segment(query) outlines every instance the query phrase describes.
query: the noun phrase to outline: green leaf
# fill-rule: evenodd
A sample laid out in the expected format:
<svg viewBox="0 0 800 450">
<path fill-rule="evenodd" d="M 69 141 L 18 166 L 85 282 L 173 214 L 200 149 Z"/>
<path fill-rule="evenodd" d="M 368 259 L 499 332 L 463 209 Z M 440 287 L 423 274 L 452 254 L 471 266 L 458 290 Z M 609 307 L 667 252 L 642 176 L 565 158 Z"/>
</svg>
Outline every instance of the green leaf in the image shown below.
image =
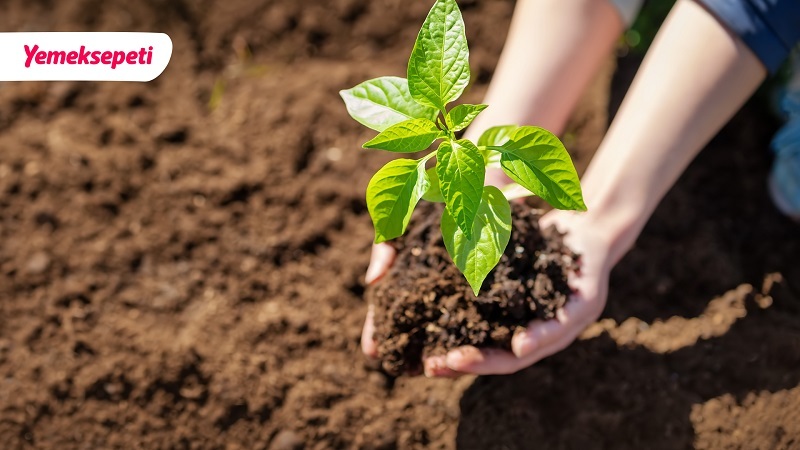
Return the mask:
<svg viewBox="0 0 800 450">
<path fill-rule="evenodd" d="M 522 126 L 512 133 L 509 141 L 502 145 L 504 149 L 501 158 L 501 167 L 509 177 L 546 201 L 555 208 L 560 209 L 585 211 L 586 209 L 578 176 L 570 157 L 563 145 L 557 137 L 548 131 L 538 127 Z"/>
<path fill-rule="evenodd" d="M 472 238 L 472 227 L 481 199 L 485 175 L 485 167 L 483 157 L 477 147 L 468 140 L 463 139 L 454 142 L 450 141 L 445 141 L 440 144 L 436 154 L 437 160 L 436 171 L 439 179 L 441 192 L 447 209 L 467 238 Z"/>
<path fill-rule="evenodd" d="M 472 238 L 468 238 L 457 225 L 455 220 L 445 208 L 441 221 L 441 229 L 446 249 L 457 267 L 464 275 L 476 296 L 489 272 L 497 265 L 505 250 L 510 238 L 512 226 L 511 210 L 508 202 L 500 190 L 492 186 L 485 186 L 483 190 L 481 201 L 472 229 Z"/>
<path fill-rule="evenodd" d="M 430 185 L 428 189 L 422 198 L 427 201 L 432 202 L 437 202 L 444 203 L 444 198 L 442 195 L 439 183 L 438 175 L 437 175 L 435 166 L 430 168 L 426 170 L 426 172 Z"/>
<path fill-rule="evenodd" d="M 435 123 L 428 119 L 410 119 L 391 126 L 383 131 L 374 138 L 362 145 L 365 148 L 376 148 L 395 152 L 408 153 L 415 152 L 426 149 L 440 135 L 440 131 L 437 127 Z"/>
<path fill-rule="evenodd" d="M 423 160 L 397 159 L 390 162 L 380 169 L 371 179 L 367 188 L 367 205 L 375 230 L 375 243 L 383 242 L 400 236 L 405 232 L 413 211 L 420 198 L 428 190 L 429 184 L 425 171 Z"/>
<path fill-rule="evenodd" d="M 407 80 L 403 78 L 387 76 L 366 81 L 350 89 L 340 91 L 340 95 L 344 101 L 349 114 L 357 121 L 370 128 L 380 132 L 392 125 L 414 118 L 423 118 L 434 120 L 438 113 L 437 109 L 417 103 L 410 94 Z"/>
<path fill-rule="evenodd" d="M 513 125 L 505 125 L 501 126 L 496 126 L 486 129 L 479 138 L 477 144 L 479 146 L 501 146 L 507 142 L 511 134 L 519 126 Z"/>
<path fill-rule="evenodd" d="M 507 142 L 511 133 L 519 127 L 515 125 L 505 125 L 501 126 L 495 126 L 485 130 L 478 140 L 478 146 L 482 147 L 491 146 L 501 146 Z M 495 151 L 489 150 L 482 150 L 485 160 L 487 165 L 494 164 L 499 164 L 500 160 L 500 154 Z"/>
<path fill-rule="evenodd" d="M 467 127 L 476 118 L 479 113 L 485 109 L 488 105 L 481 104 L 477 105 L 467 104 L 462 104 L 454 107 L 449 111 L 448 116 L 452 125 L 452 131 L 459 131 Z"/>
<path fill-rule="evenodd" d="M 410 57 L 407 70 L 410 94 L 418 103 L 436 108 L 441 111 L 445 111 L 445 105 L 459 97 L 470 81 L 469 54 L 462 16 L 455 0 L 437 0 L 428 14 L 419 33 Z"/>
</svg>

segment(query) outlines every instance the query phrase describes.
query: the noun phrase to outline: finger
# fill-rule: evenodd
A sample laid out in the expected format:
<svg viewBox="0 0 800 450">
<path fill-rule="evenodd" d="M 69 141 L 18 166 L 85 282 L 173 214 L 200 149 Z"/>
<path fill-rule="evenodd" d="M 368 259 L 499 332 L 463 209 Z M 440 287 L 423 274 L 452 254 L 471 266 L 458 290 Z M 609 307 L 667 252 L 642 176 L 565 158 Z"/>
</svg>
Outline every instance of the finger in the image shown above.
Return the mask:
<svg viewBox="0 0 800 450">
<path fill-rule="evenodd" d="M 446 363 L 446 356 L 442 355 L 443 356 L 433 356 L 424 359 L 423 363 L 424 373 L 426 377 L 455 378 L 462 375 L 462 374 L 449 368 Z"/>
<path fill-rule="evenodd" d="M 525 330 L 515 333 L 512 339 L 512 352 L 516 357 L 523 358 L 541 348 L 546 346 L 550 343 L 555 342 L 564 332 L 564 326 L 559 321 L 553 320 L 535 320 L 529 323 Z"/>
<path fill-rule="evenodd" d="M 520 358 L 523 367 L 528 367 L 550 356 L 563 350 L 573 343 L 577 336 L 565 335 L 559 340 L 551 343 L 547 346 L 539 349 L 530 354 L 526 355 L 524 358 Z"/>
<path fill-rule="evenodd" d="M 546 321 L 536 320 L 531 322 L 525 331 L 517 333 L 512 339 L 512 351 L 518 358 L 529 360 L 533 354 L 538 355 L 540 360 L 544 355 L 548 356 L 562 349 L 578 336 L 588 324 L 594 320 L 592 304 L 579 296 L 572 296 L 565 306 L 557 311 L 555 319 Z"/>
<path fill-rule="evenodd" d="M 539 228 L 542 230 L 547 230 L 551 225 L 556 225 L 559 219 L 559 215 L 561 215 L 560 211 L 555 210 L 550 212 L 543 215 L 539 220 Z M 560 227 L 556 226 L 557 230 Z"/>
<path fill-rule="evenodd" d="M 377 358 L 378 354 L 377 343 L 373 340 L 374 330 L 374 313 L 373 306 L 369 305 L 364 325 L 362 331 L 361 342 L 362 352 L 368 357 L 373 358 Z"/>
<path fill-rule="evenodd" d="M 522 361 L 513 354 L 504 350 L 494 349 L 486 349 L 480 350 L 471 346 L 466 346 L 450 351 L 447 355 L 447 367 L 454 371 L 464 373 L 469 373 L 481 375 L 496 374 L 508 374 L 513 373 L 525 367 Z"/>
<path fill-rule="evenodd" d="M 381 278 L 388 270 L 394 260 L 396 252 L 392 246 L 386 243 L 374 244 L 372 250 L 370 263 L 366 273 L 365 280 L 367 284 L 372 284 Z"/>
<path fill-rule="evenodd" d="M 557 311 L 556 319 L 545 321 L 538 320 L 531 322 L 527 330 L 514 336 L 512 340 L 512 347 L 513 353 L 495 349 L 488 349 L 480 350 L 474 347 L 463 347 L 450 352 L 447 356 L 447 366 L 454 371 L 484 375 L 489 374 L 511 374 L 565 348 L 574 341 L 587 324 L 584 316 L 591 317 L 591 312 L 586 310 L 589 303 L 576 298 L 568 302 L 568 306 Z"/>
</svg>

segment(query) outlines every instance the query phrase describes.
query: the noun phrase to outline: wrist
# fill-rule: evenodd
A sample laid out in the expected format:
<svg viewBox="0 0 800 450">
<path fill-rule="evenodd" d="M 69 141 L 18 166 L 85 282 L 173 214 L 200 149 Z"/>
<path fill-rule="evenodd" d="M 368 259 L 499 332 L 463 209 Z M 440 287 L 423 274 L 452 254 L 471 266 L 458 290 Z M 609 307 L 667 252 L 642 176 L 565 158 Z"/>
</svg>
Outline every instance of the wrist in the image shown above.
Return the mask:
<svg viewBox="0 0 800 450">
<path fill-rule="evenodd" d="M 615 265 L 634 245 L 645 223 L 645 208 L 637 202 L 620 199 L 613 196 L 609 197 L 596 197 L 588 196 L 586 203 L 588 208 L 586 212 L 581 214 L 585 226 L 599 242 L 607 248 L 611 265 Z"/>
</svg>

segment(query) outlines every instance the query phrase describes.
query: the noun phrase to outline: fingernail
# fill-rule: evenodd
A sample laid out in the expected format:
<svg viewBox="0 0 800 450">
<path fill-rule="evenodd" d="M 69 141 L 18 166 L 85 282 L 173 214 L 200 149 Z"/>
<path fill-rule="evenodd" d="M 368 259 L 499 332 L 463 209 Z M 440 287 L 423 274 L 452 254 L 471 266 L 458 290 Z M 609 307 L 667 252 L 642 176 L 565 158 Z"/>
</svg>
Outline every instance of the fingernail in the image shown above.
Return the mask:
<svg viewBox="0 0 800 450">
<path fill-rule="evenodd" d="M 379 270 L 375 263 L 371 263 L 368 267 L 365 277 L 365 281 L 368 285 L 373 283 L 377 277 L 379 273 Z"/>
<path fill-rule="evenodd" d="M 447 354 L 446 359 L 446 366 L 452 370 L 459 370 L 464 360 L 464 356 L 462 352 L 458 350 L 453 350 Z"/>
<path fill-rule="evenodd" d="M 430 357 L 425 360 L 424 365 L 424 373 L 426 377 L 434 377 L 438 375 L 438 372 L 446 366 L 445 361 L 443 357 Z"/>
<path fill-rule="evenodd" d="M 517 339 L 519 344 L 516 347 L 515 355 L 518 357 L 529 354 L 536 349 L 536 341 L 534 337 L 529 333 L 523 331 L 518 335 Z"/>
</svg>

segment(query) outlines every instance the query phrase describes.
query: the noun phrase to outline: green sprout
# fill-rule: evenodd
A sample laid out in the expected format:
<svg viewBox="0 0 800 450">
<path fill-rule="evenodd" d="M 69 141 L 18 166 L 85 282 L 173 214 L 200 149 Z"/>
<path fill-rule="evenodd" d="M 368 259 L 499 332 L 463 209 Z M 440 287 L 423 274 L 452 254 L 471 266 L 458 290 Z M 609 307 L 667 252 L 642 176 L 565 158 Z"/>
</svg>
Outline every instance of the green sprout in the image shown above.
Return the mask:
<svg viewBox="0 0 800 450">
<path fill-rule="evenodd" d="M 399 237 L 405 232 L 413 211 L 420 199 L 445 204 L 441 222 L 441 232 L 448 253 L 477 295 L 485 278 L 498 263 L 510 239 L 512 224 L 511 208 L 505 194 L 524 187 L 526 195 L 537 194 L 555 208 L 586 211 L 578 176 L 568 153 L 558 138 L 547 130 L 538 127 L 509 125 L 493 127 L 485 131 L 476 143 L 456 137 L 455 133 L 466 128 L 487 105 L 460 104 L 447 111 L 447 105 L 460 97 L 470 81 L 469 53 L 462 16 L 455 0 L 437 0 L 428 14 L 418 35 L 408 63 L 407 78 L 382 77 L 366 81 L 352 88 L 340 92 L 349 113 L 355 120 L 380 133 L 362 147 L 401 153 L 415 153 L 426 149 L 439 139 L 438 149 L 417 160 L 403 158 L 390 161 L 373 176 L 367 187 L 366 200 L 375 231 L 375 244 Z M 487 167 L 499 167 L 516 183 L 502 190 L 483 184 Z M 436 157 L 436 166 L 426 169 L 426 162 Z"/>
</svg>

